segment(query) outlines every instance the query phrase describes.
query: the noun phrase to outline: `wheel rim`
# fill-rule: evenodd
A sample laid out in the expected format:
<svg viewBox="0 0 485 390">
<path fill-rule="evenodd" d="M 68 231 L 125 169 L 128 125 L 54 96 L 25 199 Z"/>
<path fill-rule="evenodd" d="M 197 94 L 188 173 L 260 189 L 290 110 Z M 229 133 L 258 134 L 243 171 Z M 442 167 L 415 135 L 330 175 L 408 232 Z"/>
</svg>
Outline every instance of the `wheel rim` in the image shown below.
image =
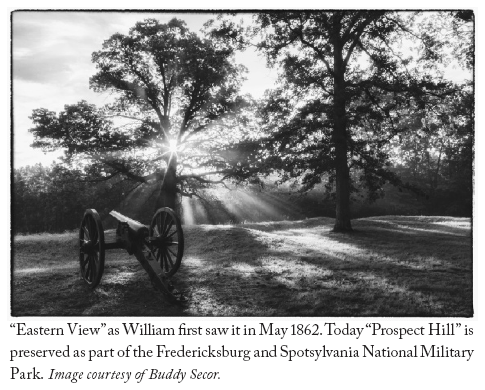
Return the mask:
<svg viewBox="0 0 485 390">
<path fill-rule="evenodd" d="M 92 288 L 96 287 L 100 283 L 104 268 L 104 233 L 99 215 L 95 210 L 86 210 L 81 224 L 79 236 L 79 255 L 81 275 L 85 282 Z"/>
<path fill-rule="evenodd" d="M 150 225 L 149 234 L 149 240 L 151 249 L 157 261 L 166 275 L 171 276 L 176 273 L 180 266 L 184 248 L 184 242 L 183 233 L 180 221 L 173 210 L 169 208 L 162 208 L 157 211 L 154 216 Z"/>
</svg>

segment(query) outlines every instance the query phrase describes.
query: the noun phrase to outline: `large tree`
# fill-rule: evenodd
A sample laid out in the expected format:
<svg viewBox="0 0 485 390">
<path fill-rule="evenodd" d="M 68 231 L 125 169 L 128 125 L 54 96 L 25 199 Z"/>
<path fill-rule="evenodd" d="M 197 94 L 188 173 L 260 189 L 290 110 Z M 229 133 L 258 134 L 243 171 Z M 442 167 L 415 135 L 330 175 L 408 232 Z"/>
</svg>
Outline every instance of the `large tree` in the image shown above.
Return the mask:
<svg viewBox="0 0 485 390">
<path fill-rule="evenodd" d="M 228 45 L 216 44 L 189 31 L 183 21 L 175 19 L 164 25 L 152 18 L 135 24 L 126 35 L 118 33 L 105 40 L 102 49 L 92 54 L 92 60 L 99 71 L 90 79 L 90 86 L 94 91 L 111 93 L 115 99 L 108 105 L 99 109 L 85 101 L 65 106 L 65 110 L 57 114 L 46 109 L 35 109 L 31 118 L 36 126 L 30 130 L 35 136 L 34 146 L 47 150 L 61 148 L 66 152 L 65 162 L 84 169 L 86 180 L 100 181 L 121 175 L 143 184 L 153 180 L 159 181 L 159 194 L 156 207 L 167 206 L 176 208 L 179 194 L 193 195 L 202 187 L 229 177 L 245 177 L 248 171 L 243 159 L 235 152 L 232 145 L 244 138 L 244 126 L 247 122 L 247 110 L 251 102 L 239 95 L 239 91 L 245 68 L 234 63 L 234 50 Z"/>
<path fill-rule="evenodd" d="M 252 33 L 252 41 L 267 57 L 270 65 L 278 66 L 280 70 L 279 87 L 268 94 L 266 103 L 262 111 L 263 127 L 270 135 L 264 145 L 268 165 L 283 170 L 286 178 L 302 177 L 303 189 L 309 189 L 326 177 L 335 188 L 336 210 L 335 231 L 351 231 L 350 196 L 353 190 L 361 184 L 367 187 L 373 196 L 387 180 L 399 184 L 399 179 L 389 169 L 389 156 L 384 146 L 407 128 L 399 125 L 415 108 L 424 109 L 429 99 L 446 96 L 454 90 L 442 78 L 439 72 L 440 51 L 442 47 L 438 32 L 424 29 L 423 17 L 413 13 L 374 11 L 334 11 L 330 12 L 275 12 L 258 14 Z M 230 38 L 244 46 L 243 28 L 224 19 L 214 31 L 215 36 Z"/>
</svg>

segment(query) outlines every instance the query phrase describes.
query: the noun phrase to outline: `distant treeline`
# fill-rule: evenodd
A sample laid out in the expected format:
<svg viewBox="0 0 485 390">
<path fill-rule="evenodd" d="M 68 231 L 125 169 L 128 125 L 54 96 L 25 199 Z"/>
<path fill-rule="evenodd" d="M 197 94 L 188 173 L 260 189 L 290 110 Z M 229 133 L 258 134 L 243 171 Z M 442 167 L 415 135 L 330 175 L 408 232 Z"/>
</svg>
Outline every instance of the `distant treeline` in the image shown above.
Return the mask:
<svg viewBox="0 0 485 390">
<path fill-rule="evenodd" d="M 101 212 L 109 211 L 115 205 L 119 204 L 123 198 L 125 193 L 133 184 L 126 181 L 115 181 L 96 183 L 83 181 L 77 171 L 67 169 L 57 164 L 46 167 L 40 164 L 14 169 L 13 180 L 13 212 L 12 227 L 14 234 L 21 233 L 58 232 L 75 229 L 79 226 L 85 209 L 94 208 Z"/>
<path fill-rule="evenodd" d="M 85 209 L 94 207 L 104 219 L 112 209 L 116 209 L 147 224 L 154 211 L 155 193 L 159 190 L 157 185 L 141 185 L 125 179 L 117 178 L 95 183 L 83 181 L 81 173 L 56 164 L 47 166 L 37 165 L 14 169 L 13 196 L 13 217 L 12 228 L 15 234 L 21 233 L 56 232 L 77 229 Z M 472 175 L 471 152 L 467 158 L 440 161 L 440 165 L 425 159 L 415 160 L 414 164 L 393 168 L 413 190 L 388 184 L 384 186 L 377 199 L 370 201 L 367 193 L 356 188 L 352 196 L 352 218 L 358 218 L 379 215 L 431 215 L 472 216 Z M 276 186 L 269 178 L 262 186 L 239 186 L 235 191 L 221 190 L 208 191 L 203 195 L 204 199 L 194 198 L 183 200 L 180 214 L 186 224 L 214 224 L 256 222 L 271 220 L 297 219 L 320 216 L 335 217 L 334 191 L 331 187 L 322 185 L 305 194 L 298 193 L 298 186 Z M 112 227 L 107 221 L 105 228 Z M 353 182 L 359 182 L 357 175 Z"/>
</svg>

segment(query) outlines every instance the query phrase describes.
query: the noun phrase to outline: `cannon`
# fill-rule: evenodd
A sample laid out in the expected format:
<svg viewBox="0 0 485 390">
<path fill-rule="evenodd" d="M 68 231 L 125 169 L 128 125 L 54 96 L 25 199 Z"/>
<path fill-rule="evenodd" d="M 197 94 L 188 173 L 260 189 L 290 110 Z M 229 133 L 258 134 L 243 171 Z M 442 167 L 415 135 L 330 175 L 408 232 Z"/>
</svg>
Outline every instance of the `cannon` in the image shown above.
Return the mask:
<svg viewBox="0 0 485 390">
<path fill-rule="evenodd" d="M 182 294 L 175 289 L 170 279 L 179 269 L 183 255 L 184 247 L 184 238 L 180 220 L 171 208 L 160 208 L 155 213 L 149 226 L 143 224 L 112 210 L 109 214 L 118 221 L 115 242 L 105 242 L 105 235 L 99 214 L 93 209 L 87 209 L 84 214 L 79 231 L 79 256 L 81 275 L 82 279 L 87 283 L 89 287 L 94 288 L 99 284 L 104 270 L 105 256 L 105 250 L 119 248 L 127 250 L 128 254 L 133 254 L 149 275 L 153 286 L 171 299 L 180 302 L 184 300 Z"/>
</svg>

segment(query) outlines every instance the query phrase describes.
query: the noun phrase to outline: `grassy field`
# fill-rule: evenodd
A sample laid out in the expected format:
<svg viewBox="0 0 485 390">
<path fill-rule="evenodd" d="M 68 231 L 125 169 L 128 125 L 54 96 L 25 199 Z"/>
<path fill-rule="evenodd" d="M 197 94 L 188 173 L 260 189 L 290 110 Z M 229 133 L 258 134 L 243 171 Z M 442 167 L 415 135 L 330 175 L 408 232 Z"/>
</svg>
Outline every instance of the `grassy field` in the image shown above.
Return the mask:
<svg viewBox="0 0 485 390">
<path fill-rule="evenodd" d="M 185 253 L 180 271 L 172 278 L 176 288 L 183 291 L 188 301 L 182 305 L 171 304 L 159 293 L 154 291 L 147 275 L 135 258 L 120 250 L 107 251 L 104 275 L 99 286 L 91 291 L 79 277 L 77 254 L 77 232 L 20 236 L 14 238 L 12 285 L 12 316 L 297 316 L 473 316 L 471 223 L 469 218 L 392 216 L 366 218 L 353 221 L 354 233 L 347 235 L 332 233 L 333 219 L 315 218 L 306 220 L 233 225 L 198 225 L 185 227 Z"/>
</svg>

